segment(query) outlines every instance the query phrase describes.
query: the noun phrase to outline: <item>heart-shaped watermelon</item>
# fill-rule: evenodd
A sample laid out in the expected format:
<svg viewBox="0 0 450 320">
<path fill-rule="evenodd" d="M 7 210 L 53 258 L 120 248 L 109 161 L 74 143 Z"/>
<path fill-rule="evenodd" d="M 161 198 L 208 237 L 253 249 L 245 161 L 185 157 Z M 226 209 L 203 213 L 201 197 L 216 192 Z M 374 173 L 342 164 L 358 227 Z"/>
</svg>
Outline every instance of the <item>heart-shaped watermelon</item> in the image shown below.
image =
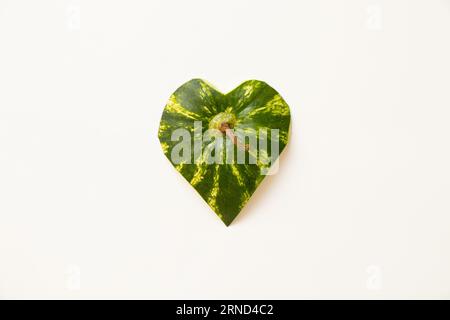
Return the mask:
<svg viewBox="0 0 450 320">
<path fill-rule="evenodd" d="M 245 205 L 288 143 L 290 123 L 290 109 L 277 91 L 264 82 L 256 80 L 246 81 L 227 94 L 223 94 L 201 79 L 193 79 L 182 85 L 170 96 L 161 118 L 158 135 L 163 151 L 178 172 L 189 182 L 227 226 L 232 222 Z"/>
</svg>

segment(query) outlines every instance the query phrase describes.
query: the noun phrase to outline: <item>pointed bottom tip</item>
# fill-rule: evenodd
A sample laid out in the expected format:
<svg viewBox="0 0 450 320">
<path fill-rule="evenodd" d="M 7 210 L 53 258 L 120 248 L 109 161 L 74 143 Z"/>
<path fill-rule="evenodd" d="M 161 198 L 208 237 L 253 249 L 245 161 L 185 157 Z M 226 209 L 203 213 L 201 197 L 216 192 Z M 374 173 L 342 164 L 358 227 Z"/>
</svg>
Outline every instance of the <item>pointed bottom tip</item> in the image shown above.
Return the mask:
<svg viewBox="0 0 450 320">
<path fill-rule="evenodd" d="M 234 221 L 223 221 L 222 219 L 222 222 L 226 225 L 224 226 L 229 227 L 232 223 Z"/>
</svg>

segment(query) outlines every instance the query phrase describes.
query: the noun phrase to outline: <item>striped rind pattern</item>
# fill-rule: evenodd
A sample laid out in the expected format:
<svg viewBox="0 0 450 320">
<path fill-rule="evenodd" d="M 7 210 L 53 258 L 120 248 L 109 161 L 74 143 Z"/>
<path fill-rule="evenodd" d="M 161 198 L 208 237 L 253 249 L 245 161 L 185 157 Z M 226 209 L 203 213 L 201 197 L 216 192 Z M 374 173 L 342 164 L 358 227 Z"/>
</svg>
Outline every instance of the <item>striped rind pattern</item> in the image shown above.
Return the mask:
<svg viewBox="0 0 450 320">
<path fill-rule="evenodd" d="M 188 163 L 174 163 L 171 158 L 172 149 L 179 141 L 172 141 L 172 132 L 177 129 L 182 128 L 194 134 L 194 121 L 201 121 L 203 133 L 208 129 L 208 124 L 218 113 L 225 112 L 233 114 L 236 119 L 235 130 L 259 132 L 260 129 L 279 129 L 279 151 L 280 155 L 288 142 L 290 122 L 290 109 L 279 93 L 263 81 L 253 80 L 246 81 L 227 94 L 223 94 L 203 80 L 199 79 L 193 79 L 180 86 L 170 97 L 165 107 L 161 118 L 158 135 L 163 152 L 176 169 L 194 188 L 227 226 L 232 222 L 249 200 L 265 176 L 261 174 L 261 169 L 265 164 L 259 161 L 254 164 L 248 164 L 229 163 L 225 160 L 220 164 L 208 164 L 201 161 Z M 202 145 L 204 152 L 210 152 L 214 147 L 215 141 L 204 141 Z M 224 138 L 221 146 L 220 157 L 226 157 L 226 144 L 231 142 Z M 267 157 L 267 152 L 257 152 L 256 156 L 262 158 Z M 270 137 L 267 142 L 270 146 Z"/>
</svg>

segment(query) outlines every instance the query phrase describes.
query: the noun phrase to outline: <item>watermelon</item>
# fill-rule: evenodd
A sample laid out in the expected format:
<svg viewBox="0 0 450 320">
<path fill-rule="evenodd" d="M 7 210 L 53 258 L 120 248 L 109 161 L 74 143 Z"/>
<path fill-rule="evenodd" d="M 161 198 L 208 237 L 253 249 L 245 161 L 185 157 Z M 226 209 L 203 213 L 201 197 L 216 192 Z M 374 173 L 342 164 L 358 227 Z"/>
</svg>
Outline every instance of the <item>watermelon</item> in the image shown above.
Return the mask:
<svg viewBox="0 0 450 320">
<path fill-rule="evenodd" d="M 223 94 L 202 79 L 193 79 L 180 86 L 170 97 L 162 113 L 158 135 L 163 152 L 175 168 L 194 188 L 223 222 L 228 227 L 246 204 L 288 143 L 290 123 L 290 112 L 289 107 L 277 91 L 263 81 L 253 80 L 246 81 L 228 93 Z"/>
</svg>

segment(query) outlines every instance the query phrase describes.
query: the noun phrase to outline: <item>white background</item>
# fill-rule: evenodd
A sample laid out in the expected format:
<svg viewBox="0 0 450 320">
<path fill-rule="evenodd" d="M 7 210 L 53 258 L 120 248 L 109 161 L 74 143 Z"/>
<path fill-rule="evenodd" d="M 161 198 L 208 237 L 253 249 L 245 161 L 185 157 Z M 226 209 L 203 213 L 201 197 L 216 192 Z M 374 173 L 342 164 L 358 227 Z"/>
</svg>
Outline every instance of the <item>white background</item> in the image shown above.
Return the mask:
<svg viewBox="0 0 450 320">
<path fill-rule="evenodd" d="M 450 0 L 249 1 L 241 0 L 143 1 L 80 0 L 26 1 L 0 0 L 0 298 L 450 298 Z M 233 224 L 227 228 L 163 156 L 157 137 L 158 122 L 168 97 L 181 84 L 194 77 L 204 78 L 226 93 L 246 79 L 261 79 L 276 88 L 290 105 L 292 116 L 291 142 L 281 157 L 279 174 L 267 178 Z"/>
</svg>

